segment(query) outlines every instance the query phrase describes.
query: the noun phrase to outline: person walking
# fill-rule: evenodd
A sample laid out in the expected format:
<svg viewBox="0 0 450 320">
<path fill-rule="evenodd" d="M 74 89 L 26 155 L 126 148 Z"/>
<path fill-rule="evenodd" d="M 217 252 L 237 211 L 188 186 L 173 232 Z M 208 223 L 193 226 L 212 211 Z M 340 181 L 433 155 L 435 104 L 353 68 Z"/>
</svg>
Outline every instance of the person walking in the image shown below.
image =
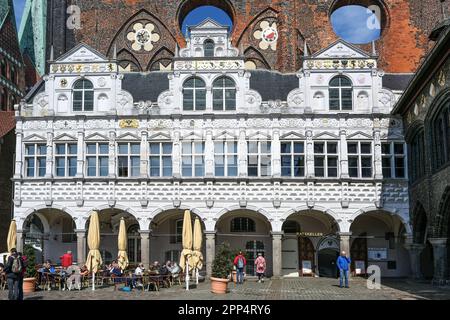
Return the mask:
<svg viewBox="0 0 450 320">
<path fill-rule="evenodd" d="M 9 293 L 8 294 L 8 300 L 19 300 L 20 296 L 20 292 L 19 286 L 24 264 L 22 258 L 18 254 L 16 249 L 12 248 L 5 267 L 5 271 L 7 279 Z"/>
<path fill-rule="evenodd" d="M 244 273 L 244 269 L 247 263 L 242 251 L 239 251 L 239 254 L 235 257 L 234 262 L 235 267 L 236 265 L 237 273 L 237 284 L 243 284 Z"/>
<path fill-rule="evenodd" d="M 258 253 L 258 256 L 256 260 L 255 261 L 256 271 L 258 278 L 258 283 L 264 282 L 264 276 L 266 268 L 266 261 L 262 254 L 263 253 Z"/>
<path fill-rule="evenodd" d="M 345 280 L 345 287 L 349 289 L 349 269 L 351 261 L 351 259 L 347 256 L 345 251 L 342 251 L 340 256 L 338 258 L 336 264 L 339 270 L 340 274 L 340 286 L 342 289 L 344 280 Z"/>
</svg>

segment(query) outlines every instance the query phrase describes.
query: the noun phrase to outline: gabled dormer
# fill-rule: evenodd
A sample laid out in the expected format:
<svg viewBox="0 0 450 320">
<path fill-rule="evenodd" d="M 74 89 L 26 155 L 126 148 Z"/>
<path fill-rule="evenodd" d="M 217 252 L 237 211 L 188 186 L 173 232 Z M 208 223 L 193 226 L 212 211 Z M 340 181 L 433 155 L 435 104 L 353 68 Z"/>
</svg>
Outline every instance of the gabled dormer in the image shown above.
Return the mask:
<svg viewBox="0 0 450 320">
<path fill-rule="evenodd" d="M 229 36 L 229 29 L 227 26 L 223 26 L 213 20 L 208 18 L 198 25 L 188 27 L 187 47 L 179 52 L 182 58 L 213 58 L 234 57 L 238 56 L 239 52 L 237 48 L 233 48 L 231 44 L 231 40 Z"/>
</svg>

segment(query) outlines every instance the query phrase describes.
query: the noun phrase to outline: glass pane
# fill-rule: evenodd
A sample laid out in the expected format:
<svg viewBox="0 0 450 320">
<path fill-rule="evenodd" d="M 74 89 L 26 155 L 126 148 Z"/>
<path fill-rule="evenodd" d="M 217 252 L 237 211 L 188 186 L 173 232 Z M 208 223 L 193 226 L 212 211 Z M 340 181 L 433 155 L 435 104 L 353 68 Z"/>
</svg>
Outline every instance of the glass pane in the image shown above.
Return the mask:
<svg viewBox="0 0 450 320">
<path fill-rule="evenodd" d="M 324 148 L 324 143 L 314 143 L 314 153 L 319 154 L 323 154 L 325 149 Z"/>
<path fill-rule="evenodd" d="M 77 169 L 77 158 L 75 157 L 71 157 L 68 159 L 69 165 L 69 176 L 73 177 L 74 176 L 76 175 Z"/>
<path fill-rule="evenodd" d="M 271 142 L 266 141 L 262 141 L 264 142 L 261 142 L 261 153 L 266 153 L 270 154 L 271 152 Z"/>
<path fill-rule="evenodd" d="M 66 148 L 65 144 L 57 144 L 56 147 L 56 154 L 63 155 L 65 154 L 65 148 Z"/>
<path fill-rule="evenodd" d="M 108 154 L 109 152 L 109 148 L 108 144 L 99 144 L 99 153 L 102 154 Z"/>
<path fill-rule="evenodd" d="M 315 176 L 320 177 L 324 177 L 324 168 L 315 168 Z"/>
<path fill-rule="evenodd" d="M 352 177 L 357 178 L 358 176 L 358 172 L 357 168 L 349 168 L 349 176 Z"/>
<path fill-rule="evenodd" d="M 94 91 L 85 91 L 84 110 L 85 111 L 93 111 Z"/>
<path fill-rule="evenodd" d="M 330 154 L 337 154 L 337 143 L 330 143 L 330 141 L 327 145 L 327 153 Z"/>
<path fill-rule="evenodd" d="M 119 177 L 128 177 L 128 158 L 126 157 L 118 157 L 118 171 Z"/>
<path fill-rule="evenodd" d="M 225 156 L 220 156 L 217 155 L 214 157 L 215 161 L 215 165 L 218 166 L 224 166 L 225 164 Z"/>
<path fill-rule="evenodd" d="M 160 159 L 158 155 L 158 157 L 152 156 L 150 158 L 150 165 L 153 169 L 153 167 L 159 168 L 160 164 Z"/>
<path fill-rule="evenodd" d="M 183 87 L 186 88 L 193 88 L 194 86 L 194 78 L 190 79 L 185 82 Z"/>
<path fill-rule="evenodd" d="M 372 169 L 370 168 L 362 168 L 362 177 L 371 177 L 372 175 Z"/>
<path fill-rule="evenodd" d="M 248 153 L 258 153 L 258 142 L 248 142 Z"/>
<path fill-rule="evenodd" d="M 340 110 L 340 101 L 337 99 L 330 99 L 330 110 Z"/>
<path fill-rule="evenodd" d="M 328 168 L 328 177 L 337 177 L 337 168 Z"/>
<path fill-rule="evenodd" d="M 234 177 L 238 175 L 238 170 L 237 166 L 228 166 L 228 176 L 233 177 Z"/>
<path fill-rule="evenodd" d="M 214 143 L 215 153 L 223 154 L 225 152 L 224 147 L 224 143 L 222 142 L 216 142 Z"/>
<path fill-rule="evenodd" d="M 157 155 L 161 154 L 160 153 L 160 144 L 158 143 L 150 143 L 150 154 Z"/>
<path fill-rule="evenodd" d="M 192 143 L 188 142 L 190 143 L 182 143 L 182 153 L 185 154 L 192 154 Z"/>
<path fill-rule="evenodd" d="M 36 151 L 35 149 L 35 145 L 27 145 L 26 148 L 26 155 L 34 155 Z"/>
<path fill-rule="evenodd" d="M 231 155 L 227 156 L 227 162 L 229 166 L 231 165 L 233 166 L 237 166 L 238 160 L 238 159 L 237 155 L 232 155 L 230 156 Z"/>
<path fill-rule="evenodd" d="M 358 154 L 358 143 L 348 143 L 348 153 L 351 154 Z"/>
<path fill-rule="evenodd" d="M 291 163 L 292 159 L 291 156 L 285 155 L 286 156 L 281 156 L 281 166 L 286 167 L 291 167 Z"/>
<path fill-rule="evenodd" d="M 281 152 L 282 154 L 291 153 L 291 142 L 282 142 L 281 145 Z"/>
<path fill-rule="evenodd" d="M 347 100 L 352 101 L 352 89 L 342 89 L 342 98 L 343 100 Z"/>
<path fill-rule="evenodd" d="M 392 153 L 390 151 L 390 143 L 382 143 L 382 154 L 388 154 Z"/>
<path fill-rule="evenodd" d="M 236 90 L 232 89 L 228 89 L 227 88 L 225 97 L 226 101 L 226 110 L 235 110 L 236 108 Z"/>
<path fill-rule="evenodd" d="M 68 154 L 75 155 L 73 154 L 77 154 L 77 145 L 75 144 L 70 144 L 68 147 L 69 151 L 68 149 Z"/>
<path fill-rule="evenodd" d="M 196 99 L 195 103 L 196 103 L 195 109 L 198 110 L 205 110 L 206 108 L 206 90 L 197 90 L 196 93 Z"/>
<path fill-rule="evenodd" d="M 383 168 L 383 177 L 386 178 L 391 178 L 391 169 L 390 167 L 388 168 Z"/>
<path fill-rule="evenodd" d="M 404 144 L 396 143 L 394 146 L 394 150 L 395 154 L 398 154 L 403 155 L 404 153 Z"/>
<path fill-rule="evenodd" d="M 340 77 L 341 84 L 339 84 L 343 87 L 345 87 L 352 86 L 352 82 L 346 77 Z"/>
<path fill-rule="evenodd" d="M 128 144 L 119 144 L 118 147 L 119 150 L 118 151 L 119 154 L 128 155 Z"/>
<path fill-rule="evenodd" d="M 131 154 L 137 155 L 140 154 L 140 144 L 134 144 L 134 143 L 130 145 L 131 147 Z"/>
<path fill-rule="evenodd" d="M 372 150 L 371 149 L 371 143 L 361 143 L 361 154 L 371 154 Z"/>
<path fill-rule="evenodd" d="M 162 144 L 163 154 L 170 155 L 172 154 L 172 143 L 164 143 Z"/>
<path fill-rule="evenodd" d="M 202 142 L 195 142 L 194 145 L 195 149 L 195 153 L 198 154 L 203 154 L 204 152 L 204 143 Z"/>
<path fill-rule="evenodd" d="M 371 167 L 372 165 L 372 158 L 370 157 L 362 157 L 361 160 L 361 166 L 364 167 Z"/>
<path fill-rule="evenodd" d="M 26 159 L 26 173 L 28 177 L 33 177 L 35 172 L 35 159 L 33 158 L 28 158 L 30 159 Z"/>
<path fill-rule="evenodd" d="M 314 157 L 314 163 L 316 168 L 320 167 L 324 167 L 324 157 L 316 157 L 318 156 Z"/>
<path fill-rule="evenodd" d="M 282 166 L 281 171 L 281 175 L 284 176 L 288 176 L 288 177 L 292 176 L 291 171 L 291 166 Z"/>
<path fill-rule="evenodd" d="M 337 169 L 338 162 L 337 157 L 328 157 L 328 167 L 336 167 Z"/>
<path fill-rule="evenodd" d="M 101 176 L 108 176 L 109 172 L 109 170 L 108 157 L 101 157 L 100 156 L 99 161 L 100 169 L 99 167 L 100 175 Z"/>
<path fill-rule="evenodd" d="M 350 167 L 357 168 L 358 166 L 358 158 L 356 157 L 349 157 L 348 160 L 349 169 Z"/>
<path fill-rule="evenodd" d="M 96 149 L 96 144 L 87 144 L 86 149 L 86 153 L 89 154 L 96 154 L 97 148 Z"/>
<path fill-rule="evenodd" d="M 340 82 L 339 77 L 336 77 L 334 78 L 330 81 L 329 86 L 333 87 L 337 87 L 340 86 Z"/>
<path fill-rule="evenodd" d="M 304 143 L 300 142 L 296 143 L 294 143 L 294 153 L 299 154 L 303 154 L 304 152 Z"/>
<path fill-rule="evenodd" d="M 38 174 L 40 177 L 45 176 L 46 172 L 46 159 L 44 157 L 40 157 L 39 159 L 38 157 Z"/>
<path fill-rule="evenodd" d="M 160 175 L 160 168 L 158 167 L 151 167 L 150 170 L 150 176 L 155 177 L 161 176 Z"/>
<path fill-rule="evenodd" d="M 237 150 L 237 142 L 227 142 L 227 149 L 228 153 L 235 153 L 239 152 Z"/>
</svg>

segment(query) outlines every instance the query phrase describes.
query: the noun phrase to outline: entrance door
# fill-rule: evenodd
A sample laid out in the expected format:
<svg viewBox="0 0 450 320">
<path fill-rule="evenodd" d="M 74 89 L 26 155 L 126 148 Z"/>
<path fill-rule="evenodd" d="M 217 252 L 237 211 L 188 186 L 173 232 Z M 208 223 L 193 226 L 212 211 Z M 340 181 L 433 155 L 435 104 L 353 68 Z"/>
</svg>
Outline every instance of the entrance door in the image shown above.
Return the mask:
<svg viewBox="0 0 450 320">
<path fill-rule="evenodd" d="M 310 261 L 313 269 L 313 272 L 317 271 L 315 270 L 316 266 L 314 265 L 315 261 L 314 256 L 315 258 L 315 253 L 314 246 L 310 239 L 306 237 L 299 237 L 298 243 L 299 249 L 299 265 L 298 267 L 300 271 L 300 274 L 303 275 L 302 272 L 303 261 Z"/>
<path fill-rule="evenodd" d="M 282 246 L 282 275 L 288 277 L 298 277 L 299 273 L 298 272 L 299 265 L 298 258 L 298 241 L 296 237 L 294 238 L 287 238 L 283 239 Z"/>
<path fill-rule="evenodd" d="M 247 275 L 254 276 L 256 275 L 256 267 L 254 263 L 254 262 L 258 256 L 258 253 L 262 253 L 263 257 L 265 254 L 264 243 L 261 241 L 248 241 L 246 245 L 246 254 L 247 259 L 246 272 Z"/>
<path fill-rule="evenodd" d="M 337 270 L 336 261 L 339 255 L 339 252 L 333 249 L 324 249 L 318 252 L 318 264 L 319 274 L 321 277 L 336 278 L 337 278 L 338 275 Z"/>
</svg>

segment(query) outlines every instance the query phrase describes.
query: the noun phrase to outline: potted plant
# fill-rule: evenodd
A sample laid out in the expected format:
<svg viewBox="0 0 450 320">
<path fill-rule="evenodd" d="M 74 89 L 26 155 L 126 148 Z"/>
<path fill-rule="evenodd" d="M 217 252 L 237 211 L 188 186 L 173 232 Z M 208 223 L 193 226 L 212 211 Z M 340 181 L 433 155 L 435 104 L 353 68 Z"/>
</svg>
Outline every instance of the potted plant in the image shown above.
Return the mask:
<svg viewBox="0 0 450 320">
<path fill-rule="evenodd" d="M 219 246 L 215 258 L 212 264 L 211 289 L 212 292 L 218 294 L 226 294 L 229 280 L 229 276 L 233 268 L 233 262 L 232 251 L 228 243 L 224 243 Z"/>
<path fill-rule="evenodd" d="M 23 254 L 26 258 L 26 263 L 27 263 L 24 280 L 23 283 L 23 292 L 26 293 L 34 292 L 35 291 L 36 281 L 36 274 L 37 272 L 35 268 L 35 249 L 30 245 L 28 244 L 24 246 L 24 250 Z"/>
</svg>

